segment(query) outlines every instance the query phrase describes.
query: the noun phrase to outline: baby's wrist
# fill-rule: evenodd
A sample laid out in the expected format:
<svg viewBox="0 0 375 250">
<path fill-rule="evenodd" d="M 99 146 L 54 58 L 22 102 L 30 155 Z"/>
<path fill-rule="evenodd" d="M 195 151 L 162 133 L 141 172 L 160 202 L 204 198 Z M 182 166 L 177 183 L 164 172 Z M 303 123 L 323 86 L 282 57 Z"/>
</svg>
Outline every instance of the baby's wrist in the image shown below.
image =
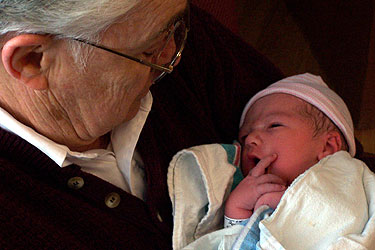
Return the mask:
<svg viewBox="0 0 375 250">
<path fill-rule="evenodd" d="M 237 220 L 245 220 L 251 216 L 252 215 L 252 211 L 247 209 L 232 207 L 226 207 L 225 212 L 225 216 L 232 219 Z"/>
</svg>

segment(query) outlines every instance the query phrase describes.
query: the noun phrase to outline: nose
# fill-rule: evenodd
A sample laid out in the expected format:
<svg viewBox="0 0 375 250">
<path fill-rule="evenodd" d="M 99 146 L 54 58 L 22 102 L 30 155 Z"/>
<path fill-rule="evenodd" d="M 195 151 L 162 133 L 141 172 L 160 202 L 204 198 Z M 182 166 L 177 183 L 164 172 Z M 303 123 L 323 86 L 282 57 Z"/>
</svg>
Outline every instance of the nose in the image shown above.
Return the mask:
<svg viewBox="0 0 375 250">
<path fill-rule="evenodd" d="M 261 145 L 262 141 L 261 136 L 259 132 L 255 130 L 253 130 L 246 136 L 245 143 L 246 146 L 251 147 L 257 146 Z"/>
<path fill-rule="evenodd" d="M 180 55 L 176 60 L 174 64 L 173 65 L 174 67 L 178 65 L 180 63 L 181 57 Z"/>
<path fill-rule="evenodd" d="M 177 46 L 175 41 L 174 36 L 171 36 L 167 42 L 161 50 L 159 54 L 157 55 L 156 64 L 161 65 L 165 65 L 170 64 L 170 63 L 174 58 L 174 57 L 177 52 Z M 178 62 L 173 65 L 174 66 L 175 66 L 179 63 Z"/>
</svg>

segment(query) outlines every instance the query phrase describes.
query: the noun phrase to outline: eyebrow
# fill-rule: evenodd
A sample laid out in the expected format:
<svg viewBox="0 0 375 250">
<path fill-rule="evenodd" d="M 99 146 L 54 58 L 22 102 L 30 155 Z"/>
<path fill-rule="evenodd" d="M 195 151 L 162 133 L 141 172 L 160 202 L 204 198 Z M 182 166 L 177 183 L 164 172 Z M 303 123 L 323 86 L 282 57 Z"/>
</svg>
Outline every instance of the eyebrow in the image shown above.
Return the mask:
<svg viewBox="0 0 375 250">
<path fill-rule="evenodd" d="M 149 38 L 143 42 L 143 44 L 147 44 L 159 37 L 160 35 L 169 29 L 171 25 L 175 23 L 175 22 L 183 17 L 188 11 L 190 1 L 188 0 L 186 5 L 184 9 L 172 16 L 169 20 L 166 25 L 164 25 L 162 29 L 157 32 Z M 142 47 L 144 46 L 140 46 L 138 47 Z"/>
<path fill-rule="evenodd" d="M 170 26 L 178 20 L 185 16 L 185 15 L 190 7 L 190 0 L 187 0 L 185 8 L 170 18 L 169 22 L 165 25 L 163 29 L 159 31 L 157 35 L 159 35 L 168 29 L 169 29 Z M 186 19 L 185 21 L 187 21 Z"/>
<path fill-rule="evenodd" d="M 185 9 L 179 12 L 170 18 L 169 22 L 165 25 L 163 29 L 161 31 L 160 30 L 158 34 L 160 34 L 167 30 L 168 28 L 178 20 L 184 16 L 187 10 L 186 7 Z"/>
</svg>

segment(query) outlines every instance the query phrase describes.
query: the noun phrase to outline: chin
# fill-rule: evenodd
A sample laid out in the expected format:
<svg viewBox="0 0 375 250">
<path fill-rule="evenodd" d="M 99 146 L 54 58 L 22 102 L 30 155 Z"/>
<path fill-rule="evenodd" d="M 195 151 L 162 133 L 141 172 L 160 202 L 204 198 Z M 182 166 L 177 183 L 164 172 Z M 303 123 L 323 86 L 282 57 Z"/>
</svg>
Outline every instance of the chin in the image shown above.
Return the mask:
<svg viewBox="0 0 375 250">
<path fill-rule="evenodd" d="M 129 111 L 129 112 L 126 116 L 123 122 L 126 122 L 131 120 L 136 116 L 137 112 L 138 111 Z"/>
<path fill-rule="evenodd" d="M 139 100 L 135 100 L 133 104 L 131 106 L 127 114 L 126 113 L 126 117 L 124 121 L 129 121 L 135 117 L 138 112 L 140 108 L 140 105 L 141 101 Z"/>
</svg>

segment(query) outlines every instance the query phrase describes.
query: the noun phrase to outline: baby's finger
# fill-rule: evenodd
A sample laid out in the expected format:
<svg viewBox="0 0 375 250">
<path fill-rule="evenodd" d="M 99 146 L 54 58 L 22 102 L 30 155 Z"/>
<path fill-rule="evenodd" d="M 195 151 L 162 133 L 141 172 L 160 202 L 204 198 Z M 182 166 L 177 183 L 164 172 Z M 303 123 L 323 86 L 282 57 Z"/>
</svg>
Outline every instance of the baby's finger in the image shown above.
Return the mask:
<svg viewBox="0 0 375 250">
<path fill-rule="evenodd" d="M 264 183 L 256 187 L 256 191 L 259 196 L 261 196 L 267 193 L 279 192 L 284 191 L 286 190 L 286 186 L 281 184 L 268 183 Z"/>
<path fill-rule="evenodd" d="M 285 191 L 281 191 L 279 192 L 275 192 L 267 193 L 261 196 L 257 201 L 254 207 L 254 211 L 258 210 L 256 209 L 263 205 L 267 205 L 272 208 L 275 209 L 279 203 Z"/>
<path fill-rule="evenodd" d="M 272 155 L 267 156 L 260 160 L 257 164 L 248 174 L 254 177 L 258 177 L 264 174 L 266 169 L 272 162 L 276 160 L 277 156 L 276 154 L 272 154 Z"/>
<path fill-rule="evenodd" d="M 276 175 L 270 174 L 265 174 L 258 177 L 257 177 L 256 181 L 258 185 L 260 185 L 266 183 L 271 183 L 283 185 L 286 185 L 286 182 L 280 177 Z"/>
</svg>

